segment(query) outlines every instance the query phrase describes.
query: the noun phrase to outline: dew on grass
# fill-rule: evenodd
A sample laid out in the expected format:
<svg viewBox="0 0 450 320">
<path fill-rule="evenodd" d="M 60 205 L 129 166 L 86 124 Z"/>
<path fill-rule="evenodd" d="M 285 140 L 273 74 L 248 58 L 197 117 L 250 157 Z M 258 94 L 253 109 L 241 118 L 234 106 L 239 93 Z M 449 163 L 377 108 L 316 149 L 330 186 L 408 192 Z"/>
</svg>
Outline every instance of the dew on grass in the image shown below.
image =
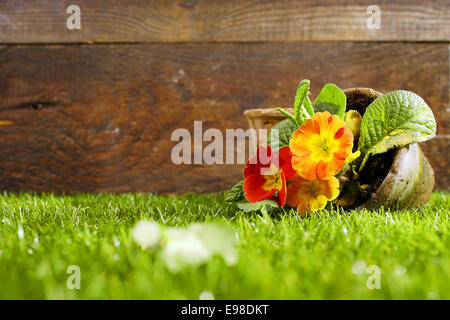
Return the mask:
<svg viewBox="0 0 450 320">
<path fill-rule="evenodd" d="M 119 240 L 115 240 L 114 242 L 114 246 L 117 247 L 121 246 L 120 245 L 120 241 Z"/>
<path fill-rule="evenodd" d="M 35 244 L 39 243 L 39 238 L 37 237 L 35 237 L 33 241 L 35 242 L 33 243 L 37 243 Z"/>
<path fill-rule="evenodd" d="M 19 227 L 18 231 L 18 235 L 19 239 L 24 239 L 24 229 L 21 227 Z"/>
</svg>

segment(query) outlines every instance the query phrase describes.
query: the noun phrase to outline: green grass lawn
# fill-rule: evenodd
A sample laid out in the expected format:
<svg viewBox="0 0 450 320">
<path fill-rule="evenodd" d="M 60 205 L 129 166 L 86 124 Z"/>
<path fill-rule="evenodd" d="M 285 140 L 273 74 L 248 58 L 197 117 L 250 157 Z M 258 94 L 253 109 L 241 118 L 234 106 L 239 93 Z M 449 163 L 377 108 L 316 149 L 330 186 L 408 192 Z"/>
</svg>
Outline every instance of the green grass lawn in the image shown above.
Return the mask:
<svg viewBox="0 0 450 320">
<path fill-rule="evenodd" d="M 450 299 L 450 193 L 434 192 L 428 206 L 415 210 L 388 212 L 381 210 L 375 212 L 355 211 L 344 213 L 325 211 L 307 218 L 301 218 L 292 211 L 277 215 L 247 214 L 224 202 L 224 195 L 157 196 L 144 194 L 59 196 L 49 195 L 40 196 L 28 194 L 0 196 L 0 299 L 197 299 L 202 291 L 209 291 L 218 299 Z M 218 256 L 204 264 L 173 273 L 166 268 L 156 250 L 142 250 L 129 234 L 136 222 L 143 219 L 152 220 L 166 225 L 181 227 L 196 222 L 215 222 L 229 225 L 235 232 L 239 258 L 237 264 L 229 266 Z M 68 265 L 78 265 L 81 271 L 81 290 L 69 290 L 66 286 Z M 369 289 L 366 284 L 368 276 L 365 266 L 377 265 L 381 272 L 380 289 Z"/>
</svg>

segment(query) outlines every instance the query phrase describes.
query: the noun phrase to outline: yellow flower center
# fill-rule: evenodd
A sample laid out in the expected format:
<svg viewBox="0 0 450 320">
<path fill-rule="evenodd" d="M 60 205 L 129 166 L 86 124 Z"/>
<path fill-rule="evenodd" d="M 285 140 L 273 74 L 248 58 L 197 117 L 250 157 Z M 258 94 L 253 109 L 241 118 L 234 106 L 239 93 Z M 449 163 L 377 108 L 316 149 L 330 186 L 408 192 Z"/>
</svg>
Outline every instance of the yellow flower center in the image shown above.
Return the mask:
<svg viewBox="0 0 450 320">
<path fill-rule="evenodd" d="M 311 180 L 309 181 L 304 183 L 304 188 L 302 191 L 300 188 L 300 196 L 307 199 L 313 199 L 317 197 L 326 193 L 326 189 L 322 183 L 321 184 L 319 180 Z"/>
<path fill-rule="evenodd" d="M 315 135 L 311 137 L 310 141 L 308 141 L 308 146 L 311 153 L 311 159 L 316 162 L 323 161 L 327 162 L 332 160 L 334 153 L 339 150 L 339 142 L 335 139 L 333 134 L 329 131 L 325 131 L 325 132 L 319 135 Z"/>
<path fill-rule="evenodd" d="M 282 188 L 282 184 L 281 171 L 272 164 L 271 165 L 269 171 L 264 176 L 266 180 L 265 185 L 264 183 L 263 189 L 268 191 L 274 189 L 279 190 Z"/>
</svg>

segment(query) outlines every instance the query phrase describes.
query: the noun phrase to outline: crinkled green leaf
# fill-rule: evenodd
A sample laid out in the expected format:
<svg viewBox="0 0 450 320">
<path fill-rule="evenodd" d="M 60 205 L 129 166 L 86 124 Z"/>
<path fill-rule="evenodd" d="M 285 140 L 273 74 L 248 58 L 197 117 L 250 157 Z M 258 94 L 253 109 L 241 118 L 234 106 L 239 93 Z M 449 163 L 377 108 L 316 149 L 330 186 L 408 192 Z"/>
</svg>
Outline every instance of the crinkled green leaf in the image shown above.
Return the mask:
<svg viewBox="0 0 450 320">
<path fill-rule="evenodd" d="M 380 154 L 394 148 L 402 147 L 409 144 L 425 141 L 430 139 L 436 135 L 436 122 L 433 114 L 431 110 L 424 100 L 419 96 L 411 92 L 402 90 L 395 90 L 379 97 L 371 103 L 364 114 L 361 124 L 359 146 L 360 151 L 365 154 L 364 159 L 360 167 L 360 171 L 370 155 Z"/>
<path fill-rule="evenodd" d="M 258 202 L 252 203 L 239 203 L 237 204 L 238 208 L 245 212 L 250 212 L 257 211 L 261 210 L 264 206 L 275 207 L 279 207 L 279 205 L 277 201 L 272 199 L 267 199 Z"/>
<path fill-rule="evenodd" d="M 230 191 L 228 193 L 225 199 L 226 202 L 236 202 L 245 199 L 244 195 L 243 186 L 244 180 L 242 180 L 232 187 Z"/>
<path fill-rule="evenodd" d="M 344 118 L 346 107 L 346 97 L 344 92 L 340 88 L 333 84 L 329 83 L 324 86 L 319 94 L 313 103 L 314 111 L 317 112 L 323 112 L 327 111 L 333 114 L 337 114 L 341 119 L 345 119 Z"/>
<path fill-rule="evenodd" d="M 308 79 L 304 79 L 298 84 L 297 89 L 296 95 L 294 101 L 294 116 L 296 120 L 297 125 L 299 126 L 305 122 L 309 118 L 313 116 L 314 112 L 308 97 L 310 94 L 309 90 L 310 86 L 310 82 Z"/>
<path fill-rule="evenodd" d="M 299 127 L 290 119 L 285 119 L 275 124 L 272 128 L 268 138 L 268 144 L 275 153 L 281 148 L 288 145 L 293 133 Z M 276 145 L 278 141 L 278 146 Z"/>
<path fill-rule="evenodd" d="M 309 117 L 313 117 L 315 112 L 314 113 L 314 108 L 309 98 L 310 97 L 306 97 L 306 98 L 303 103 L 303 105 L 309 115 Z"/>
</svg>

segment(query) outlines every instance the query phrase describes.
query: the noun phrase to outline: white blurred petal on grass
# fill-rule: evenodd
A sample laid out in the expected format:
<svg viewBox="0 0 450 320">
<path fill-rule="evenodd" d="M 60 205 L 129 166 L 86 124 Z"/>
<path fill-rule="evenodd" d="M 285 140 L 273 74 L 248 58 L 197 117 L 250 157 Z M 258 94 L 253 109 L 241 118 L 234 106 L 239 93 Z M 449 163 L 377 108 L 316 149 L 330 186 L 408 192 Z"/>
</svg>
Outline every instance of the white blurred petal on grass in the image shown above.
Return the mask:
<svg viewBox="0 0 450 320">
<path fill-rule="evenodd" d="M 191 225 L 187 230 L 194 233 L 205 246 L 213 255 L 216 254 L 221 255 L 225 261 L 229 265 L 235 265 L 238 259 L 238 255 L 237 251 L 235 247 L 235 235 L 232 229 L 228 227 L 223 226 L 214 224 L 201 224 L 197 223 Z"/>
<path fill-rule="evenodd" d="M 440 298 L 439 293 L 435 292 L 428 292 L 427 295 L 426 299 L 429 300 L 439 300 Z"/>
<path fill-rule="evenodd" d="M 161 238 L 161 232 L 160 227 L 157 223 L 149 221 L 140 221 L 132 228 L 131 234 L 135 241 L 140 245 L 145 248 L 150 248 L 156 246 L 159 242 Z"/>
<path fill-rule="evenodd" d="M 208 291 L 204 291 L 200 293 L 199 300 L 215 300 L 213 293 L 212 293 Z"/>
<path fill-rule="evenodd" d="M 173 230 L 169 233 L 177 235 L 168 242 L 164 248 L 163 247 L 162 257 L 166 265 L 172 272 L 176 272 L 186 266 L 200 264 L 206 261 L 211 257 L 211 253 L 194 234 L 187 232 L 179 232 L 182 230 Z"/>
<path fill-rule="evenodd" d="M 356 260 L 352 266 L 352 273 L 359 275 L 367 273 L 366 272 L 367 266 L 365 261 L 363 260 L 358 260 L 357 262 Z"/>
<path fill-rule="evenodd" d="M 166 266 L 171 271 L 175 273 L 186 266 L 194 266 L 199 265 L 209 260 L 215 255 L 222 256 L 227 265 L 233 265 L 237 263 L 238 255 L 235 245 L 235 233 L 230 227 L 214 224 L 205 224 L 195 223 L 186 228 L 180 228 L 160 227 L 158 223 L 147 221 L 139 221 L 132 230 L 131 234 L 135 241 L 144 248 L 150 248 L 155 246 L 162 240 L 163 247 L 161 253 L 161 257 Z"/>
<path fill-rule="evenodd" d="M 395 275 L 399 276 L 404 274 L 408 271 L 407 270 L 404 266 L 397 266 L 394 270 Z"/>
<path fill-rule="evenodd" d="M 175 272 L 186 266 L 198 265 L 205 262 L 210 259 L 215 255 L 222 256 L 225 261 L 228 265 L 233 265 L 237 263 L 238 255 L 235 245 L 235 236 L 233 230 L 229 227 L 213 224 L 205 224 L 195 223 L 186 228 L 168 228 L 165 232 L 167 243 L 163 250 L 162 256 L 166 265 L 171 271 Z"/>
</svg>

